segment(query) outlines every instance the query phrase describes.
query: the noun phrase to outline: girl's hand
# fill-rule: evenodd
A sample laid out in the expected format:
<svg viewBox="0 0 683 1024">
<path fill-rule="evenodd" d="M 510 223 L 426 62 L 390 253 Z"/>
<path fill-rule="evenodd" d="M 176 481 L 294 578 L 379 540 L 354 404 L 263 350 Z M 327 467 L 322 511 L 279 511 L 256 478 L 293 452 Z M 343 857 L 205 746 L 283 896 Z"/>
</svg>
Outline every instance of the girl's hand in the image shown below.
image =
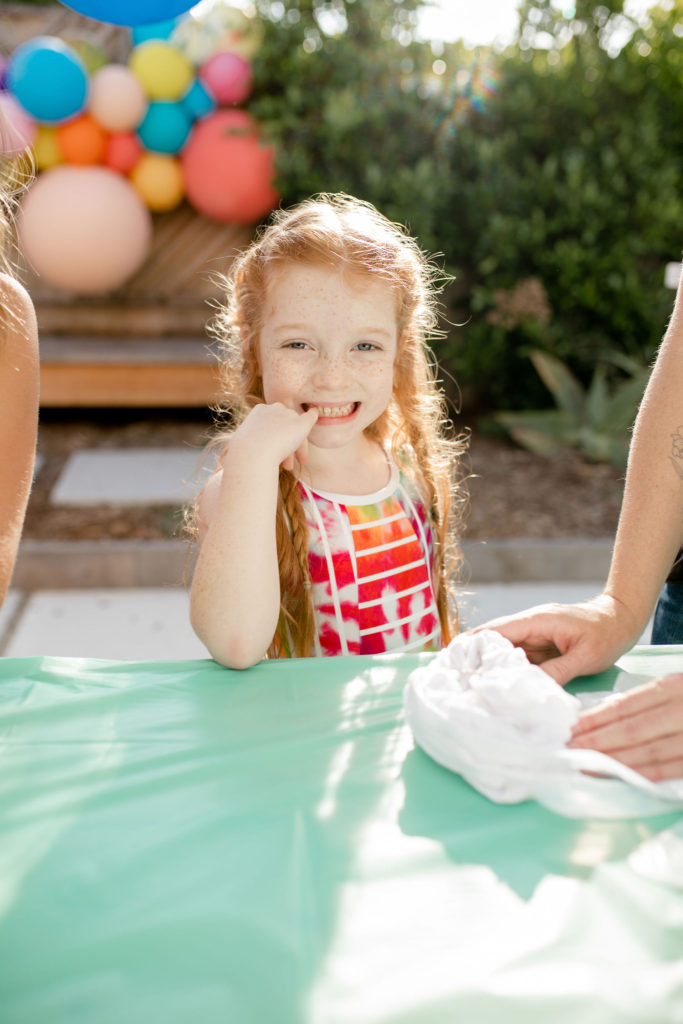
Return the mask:
<svg viewBox="0 0 683 1024">
<path fill-rule="evenodd" d="M 308 435 L 318 419 L 318 410 L 314 406 L 302 414 L 279 403 L 266 404 L 262 403 L 254 407 L 230 439 L 230 451 L 234 451 L 236 446 L 249 446 L 250 452 L 257 454 L 270 453 L 279 467 L 280 463 L 285 469 L 293 470 L 295 457 L 302 466 L 308 460 Z"/>
<path fill-rule="evenodd" d="M 568 747 L 599 750 L 633 768 L 653 781 L 683 777 L 683 673 L 676 673 L 644 684 L 618 696 L 601 706 L 584 711 L 575 726 Z"/>
</svg>

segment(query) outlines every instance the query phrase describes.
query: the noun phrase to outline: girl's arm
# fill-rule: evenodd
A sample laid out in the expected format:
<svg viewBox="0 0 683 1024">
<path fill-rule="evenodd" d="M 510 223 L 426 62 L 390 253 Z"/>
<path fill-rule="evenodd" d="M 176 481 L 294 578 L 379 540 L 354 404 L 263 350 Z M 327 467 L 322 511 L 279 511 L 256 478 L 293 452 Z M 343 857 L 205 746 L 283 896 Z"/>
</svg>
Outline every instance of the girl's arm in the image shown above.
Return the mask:
<svg viewBox="0 0 683 1024">
<path fill-rule="evenodd" d="M 562 684 L 579 675 L 600 671 L 608 666 L 641 636 L 683 538 L 683 280 L 679 285 L 674 310 L 636 420 L 630 451 L 624 497 L 610 571 L 604 592 L 594 600 L 577 606 L 546 605 L 489 624 L 527 651 L 528 656 Z"/>
<path fill-rule="evenodd" d="M 275 634 L 280 610 L 280 593 L 275 528 L 280 464 L 292 469 L 294 454 L 302 462 L 306 462 L 306 439 L 317 418 L 316 408 L 300 414 L 278 403 L 257 405 L 233 434 L 219 471 L 207 486 L 200 502 L 200 549 L 191 590 L 191 621 L 196 632 L 216 660 L 230 668 L 246 668 L 263 658 Z"/>
<path fill-rule="evenodd" d="M 15 562 L 32 481 L 36 443 L 39 397 L 39 369 L 37 324 L 32 302 L 24 288 L 15 279 L 0 273 L 0 299 L 3 315 L 0 330 L 0 447 L 2 454 L 0 461 L 0 605 L 6 596 Z"/>
</svg>

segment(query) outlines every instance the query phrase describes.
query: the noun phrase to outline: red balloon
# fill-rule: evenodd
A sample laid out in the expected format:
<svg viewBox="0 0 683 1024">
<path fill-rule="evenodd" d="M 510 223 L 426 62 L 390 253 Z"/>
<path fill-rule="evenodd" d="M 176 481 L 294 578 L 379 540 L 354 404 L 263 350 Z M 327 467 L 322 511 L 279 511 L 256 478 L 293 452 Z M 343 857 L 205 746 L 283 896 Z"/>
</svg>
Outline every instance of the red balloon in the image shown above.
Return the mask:
<svg viewBox="0 0 683 1024">
<path fill-rule="evenodd" d="M 211 218 L 228 223 L 249 224 L 260 220 L 278 203 L 279 196 L 273 185 L 275 173 L 273 148 L 262 144 L 255 123 L 244 110 L 219 110 L 196 123 L 181 156 L 181 161 L 187 198 L 198 211 Z"/>
<path fill-rule="evenodd" d="M 142 147 L 135 133 L 130 132 L 112 133 L 107 140 L 104 159 L 105 164 L 112 169 L 127 175 L 137 163 L 142 153 Z"/>
</svg>

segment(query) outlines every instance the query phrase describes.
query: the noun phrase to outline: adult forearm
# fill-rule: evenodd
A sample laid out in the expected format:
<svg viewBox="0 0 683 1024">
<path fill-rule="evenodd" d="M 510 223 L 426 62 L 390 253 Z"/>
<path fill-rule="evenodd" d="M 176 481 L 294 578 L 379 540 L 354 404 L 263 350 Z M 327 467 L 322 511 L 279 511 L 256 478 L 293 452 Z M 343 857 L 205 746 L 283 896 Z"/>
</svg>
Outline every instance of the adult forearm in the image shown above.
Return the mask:
<svg viewBox="0 0 683 1024">
<path fill-rule="evenodd" d="M 613 557 L 606 590 L 626 606 L 634 617 L 634 629 L 645 625 L 683 539 L 683 302 L 681 286 L 678 294 L 673 316 L 663 342 L 636 421 L 629 458 L 624 497 Z"/>
</svg>

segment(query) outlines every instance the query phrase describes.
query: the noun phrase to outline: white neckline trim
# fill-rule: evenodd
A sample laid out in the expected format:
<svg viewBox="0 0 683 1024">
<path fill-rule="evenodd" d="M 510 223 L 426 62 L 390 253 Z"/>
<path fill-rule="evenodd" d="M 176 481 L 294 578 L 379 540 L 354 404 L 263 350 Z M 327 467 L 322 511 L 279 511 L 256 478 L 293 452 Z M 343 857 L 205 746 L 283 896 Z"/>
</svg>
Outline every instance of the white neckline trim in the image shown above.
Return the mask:
<svg viewBox="0 0 683 1024">
<path fill-rule="evenodd" d="M 309 492 L 325 499 L 344 505 L 359 506 L 375 504 L 388 497 L 395 491 L 399 481 L 399 471 L 393 457 L 387 456 L 390 470 L 390 478 L 387 484 L 380 490 L 370 494 L 353 495 L 336 493 L 323 490 L 306 483 L 303 484 Z"/>
</svg>

